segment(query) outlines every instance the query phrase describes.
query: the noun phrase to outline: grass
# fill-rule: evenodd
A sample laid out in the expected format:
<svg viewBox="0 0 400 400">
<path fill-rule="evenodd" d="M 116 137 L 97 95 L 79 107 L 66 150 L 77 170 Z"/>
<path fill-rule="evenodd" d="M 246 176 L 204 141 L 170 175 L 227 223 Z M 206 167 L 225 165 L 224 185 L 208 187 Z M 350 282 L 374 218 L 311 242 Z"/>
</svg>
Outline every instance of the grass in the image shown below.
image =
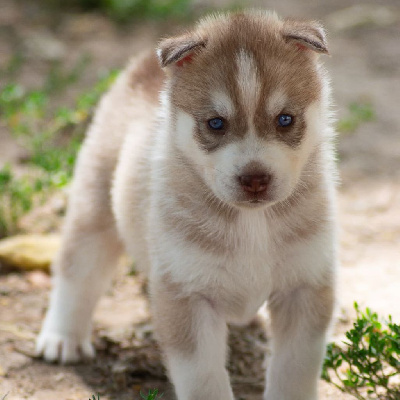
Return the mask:
<svg viewBox="0 0 400 400">
<path fill-rule="evenodd" d="M 174 18 L 183 19 L 188 17 L 191 13 L 190 6 L 192 2 L 189 0 L 104 0 L 99 2 L 100 8 L 112 17 L 119 21 L 126 21 L 133 18 L 155 18 L 159 19 L 164 18 Z"/>
<path fill-rule="evenodd" d="M 164 395 L 162 394 L 158 395 L 158 389 L 153 389 L 155 390 L 149 390 L 148 394 L 146 395 L 141 392 L 140 391 L 140 396 L 145 400 L 153 400 L 162 399 L 160 398 Z"/>
<path fill-rule="evenodd" d="M 26 176 L 17 177 L 13 172 L 10 165 L 6 164 L 0 171 L 0 237 L 15 232 L 19 218 L 30 210 L 33 206 L 35 197 L 39 200 L 44 200 L 44 191 L 49 187 L 49 183 L 43 177 L 37 178 Z"/>
<path fill-rule="evenodd" d="M 329 343 L 323 369 L 322 378 L 335 386 L 340 390 L 351 395 L 360 400 L 374 399 L 383 400 L 400 400 L 400 325 L 393 322 L 390 316 L 386 321 L 382 321 L 376 313 L 367 308 L 365 312 L 361 311 L 355 302 L 357 317 L 352 329 L 345 333 L 347 340 L 341 345 L 334 343 Z"/>
<path fill-rule="evenodd" d="M 0 170 L 0 238 L 14 233 L 18 230 L 18 220 L 36 204 L 43 202 L 52 192 L 61 188 L 68 184 L 72 177 L 77 154 L 93 109 L 100 97 L 116 77 L 118 71 L 110 71 L 100 77 L 94 87 L 80 94 L 76 99 L 72 107 L 60 107 L 54 108 L 53 103 L 55 98 L 64 92 L 70 85 L 78 83 L 81 76 L 89 61 L 87 57 L 82 57 L 71 70 L 66 71 L 58 64 L 53 64 L 45 81 L 40 87 L 29 90 L 16 82 L 16 69 L 21 65 L 12 59 L 7 67 L 2 72 L 2 76 L 12 76 L 13 80 L 4 86 L 0 91 L 0 116 L 1 122 L 20 145 L 25 148 L 28 155 L 25 163 L 30 172 L 24 174 L 16 173 L 10 165 L 4 165 Z"/>
<path fill-rule="evenodd" d="M 348 134 L 353 133 L 359 128 L 361 124 L 375 120 L 375 113 L 372 105 L 369 101 L 365 101 L 361 101 L 353 102 L 349 105 L 348 114 L 347 116 L 339 120 L 336 127 L 339 133 Z"/>
<path fill-rule="evenodd" d="M 152 389 L 154 390 L 149 390 L 149 391 L 147 395 L 140 392 L 140 395 L 142 399 L 147 400 L 158 400 L 162 398 L 163 394 L 158 394 L 158 389 Z M 95 395 L 91 395 L 93 396 L 88 400 L 100 400 L 100 396 L 98 394 L 97 397 Z"/>
<path fill-rule="evenodd" d="M 193 0 L 68 0 L 62 4 L 55 0 L 44 0 L 56 10 L 68 9 L 92 10 L 100 11 L 118 22 L 124 23 L 134 19 L 156 19 L 160 20 L 165 18 L 184 20 L 193 16 Z"/>
</svg>

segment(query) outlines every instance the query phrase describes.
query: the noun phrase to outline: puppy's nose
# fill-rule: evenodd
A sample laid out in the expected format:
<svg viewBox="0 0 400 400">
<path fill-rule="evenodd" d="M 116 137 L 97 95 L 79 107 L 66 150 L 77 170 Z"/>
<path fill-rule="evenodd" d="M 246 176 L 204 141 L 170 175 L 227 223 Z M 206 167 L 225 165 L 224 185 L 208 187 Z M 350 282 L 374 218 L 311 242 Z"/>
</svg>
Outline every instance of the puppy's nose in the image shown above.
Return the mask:
<svg viewBox="0 0 400 400">
<path fill-rule="evenodd" d="M 269 174 L 263 174 L 261 175 L 243 175 L 239 177 L 239 180 L 241 185 L 245 191 L 254 193 L 258 193 L 262 192 L 266 190 L 271 179 L 271 175 Z"/>
</svg>

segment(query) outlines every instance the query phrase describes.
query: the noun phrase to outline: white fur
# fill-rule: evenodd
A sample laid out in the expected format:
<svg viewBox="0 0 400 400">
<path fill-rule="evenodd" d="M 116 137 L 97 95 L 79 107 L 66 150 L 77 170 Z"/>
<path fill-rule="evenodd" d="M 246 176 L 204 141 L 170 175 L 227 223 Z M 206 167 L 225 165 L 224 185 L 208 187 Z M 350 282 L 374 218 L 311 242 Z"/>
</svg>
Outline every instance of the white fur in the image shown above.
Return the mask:
<svg viewBox="0 0 400 400">
<path fill-rule="evenodd" d="M 199 345 L 199 349 L 193 354 L 189 356 L 167 351 L 168 368 L 175 385 L 177 397 L 184 399 L 199 398 L 199 396 L 204 396 L 204 398 L 212 398 L 228 400 L 233 400 L 233 394 L 229 382 L 229 377 L 225 369 L 226 359 L 226 343 L 227 329 L 226 325 L 216 313 L 208 304 L 204 303 L 200 307 L 197 314 L 197 321 L 199 328 L 196 333 Z"/>
<path fill-rule="evenodd" d="M 279 114 L 284 108 L 287 102 L 287 97 L 283 90 L 276 90 L 276 91 L 272 93 L 270 97 L 267 100 L 267 105 L 266 103 L 267 109 L 268 111 L 271 116 L 275 116 Z"/>
<path fill-rule="evenodd" d="M 161 95 L 160 105 L 150 100 L 138 89 L 133 93 L 126 72 L 104 100 L 79 160 L 65 232 L 63 249 L 55 265 L 55 275 L 50 307 L 37 343 L 37 350 L 46 360 L 75 361 L 80 357 L 79 350 L 89 358 L 95 354 L 90 342 L 92 312 L 99 297 L 111 279 L 112 268 L 121 250 L 118 234 L 140 268 L 148 273 L 152 298 L 155 305 L 166 292 L 173 305 L 164 312 L 171 313 L 171 323 L 157 324 L 162 349 L 179 400 L 234 400 L 225 366 L 227 323 L 247 323 L 267 299 L 274 314 L 272 356 L 268 367 L 265 400 L 317 400 L 316 385 L 324 351 L 326 323 L 321 313 L 319 293 L 334 286 L 334 273 L 337 261 L 334 196 L 334 177 L 330 141 L 328 85 L 321 69 L 317 71 L 323 84 L 323 100 L 309 105 L 305 113 L 307 131 L 299 146 L 294 148 L 276 139 L 267 140 L 256 135 L 253 120 L 260 96 L 261 80 L 254 56 L 242 49 L 237 49 L 237 83 L 241 101 L 248 116 L 248 131 L 214 151 L 205 152 L 193 135 L 198 122 L 191 114 L 176 107 L 171 101 L 172 79 Z M 253 162 L 274 176 L 268 188 L 269 198 L 255 207 L 248 207 L 241 198 L 244 192 L 238 179 Z M 210 90 L 209 96 L 216 113 L 229 120 L 235 113 L 234 103 L 226 89 Z M 318 188 L 293 202 L 283 215 L 270 210 L 278 203 L 284 204 L 309 175 L 315 179 Z M 180 315 L 191 324 L 188 329 L 190 336 L 186 347 L 167 338 L 174 333 L 173 318 Z M 278 89 L 265 100 L 265 106 L 271 115 L 279 113 L 289 97 L 277 84 Z M 311 227 L 314 217 L 319 224 L 303 237 L 287 238 L 306 221 Z M 255 18 L 267 18 L 268 24 L 280 27 L 277 16 L 254 13 Z M 182 299 L 196 299 L 181 311 L 179 304 Z M 317 166 L 307 163 L 316 150 L 319 157 Z M 206 237 L 203 244 L 191 239 L 190 232 L 195 238 Z M 115 170 L 114 177 L 106 180 L 103 175 Z M 223 209 L 223 204 L 234 211 L 232 216 Z M 326 208 L 317 216 L 317 208 L 322 204 Z M 103 218 L 110 223 L 97 225 Z M 174 226 L 167 217 L 174 217 Z M 177 189 L 186 184 L 187 190 Z M 117 110 L 110 117 L 109 110 Z"/>
<path fill-rule="evenodd" d="M 213 91 L 211 94 L 211 98 L 214 108 L 217 113 L 216 117 L 217 116 L 221 116 L 224 117 L 228 119 L 234 115 L 235 109 L 232 101 L 225 91 L 219 90 L 221 91 Z"/>
<path fill-rule="evenodd" d="M 246 52 L 245 50 L 241 49 L 237 56 L 237 59 L 236 59 L 238 71 L 237 78 L 237 84 L 239 88 L 243 103 L 245 106 L 246 110 L 254 110 L 259 98 L 260 94 L 260 82 L 259 80 L 257 66 L 253 56 Z M 252 116 L 250 113 L 249 120 Z"/>
<path fill-rule="evenodd" d="M 62 363 L 77 362 L 81 357 L 92 358 L 96 355 L 91 342 L 91 317 L 95 306 L 98 300 L 110 283 L 113 269 L 109 267 L 116 261 L 113 243 L 115 239 L 115 232 L 104 232 L 82 240 L 74 255 L 74 264 L 70 266 L 70 272 L 63 276 L 57 270 L 53 280 L 53 289 L 51 295 L 50 307 L 48 311 L 40 334 L 37 340 L 36 351 L 42 354 L 47 361 L 55 361 L 59 359 Z"/>
</svg>

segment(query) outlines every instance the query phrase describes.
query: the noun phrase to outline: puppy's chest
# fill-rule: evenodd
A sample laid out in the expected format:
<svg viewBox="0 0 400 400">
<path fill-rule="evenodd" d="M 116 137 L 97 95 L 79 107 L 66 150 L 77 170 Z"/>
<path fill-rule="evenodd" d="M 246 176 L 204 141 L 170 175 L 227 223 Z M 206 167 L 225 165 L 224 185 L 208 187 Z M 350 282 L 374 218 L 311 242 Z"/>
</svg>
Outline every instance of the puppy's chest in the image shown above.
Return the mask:
<svg viewBox="0 0 400 400">
<path fill-rule="evenodd" d="M 212 299 L 215 303 L 215 307 L 223 313 L 229 322 L 238 323 L 245 323 L 249 321 L 268 297 L 272 287 L 271 276 L 271 261 L 268 257 L 268 255 L 257 257 L 247 255 L 244 257 L 238 257 L 237 260 L 228 263 L 223 274 L 221 274 L 219 283 L 215 289 L 210 295 Z"/>
<path fill-rule="evenodd" d="M 169 274 L 177 282 L 182 283 L 188 293 L 199 293 L 209 300 L 212 305 L 231 322 L 240 323 L 245 322 L 252 318 L 259 308 L 267 298 L 272 288 L 271 276 L 273 268 L 276 263 L 273 237 L 276 233 L 274 227 L 270 226 L 264 212 L 255 210 L 247 210 L 240 212 L 235 219 L 228 221 L 206 213 L 198 213 L 194 211 L 181 211 L 177 216 L 171 209 L 171 213 L 164 213 L 164 228 L 161 235 L 163 239 L 157 242 L 159 265 L 163 265 L 160 272 Z"/>
<path fill-rule="evenodd" d="M 199 281 L 203 283 L 204 294 L 211 302 L 226 318 L 229 322 L 240 323 L 246 322 L 251 319 L 267 298 L 272 287 L 271 276 L 274 263 L 272 244 L 270 237 L 272 231 L 261 214 L 257 213 L 250 213 L 246 215 L 240 216 L 236 222 L 230 226 L 229 231 L 225 233 L 225 240 L 228 242 L 224 244 L 225 251 L 219 254 L 203 252 L 197 253 L 201 264 Z"/>
</svg>

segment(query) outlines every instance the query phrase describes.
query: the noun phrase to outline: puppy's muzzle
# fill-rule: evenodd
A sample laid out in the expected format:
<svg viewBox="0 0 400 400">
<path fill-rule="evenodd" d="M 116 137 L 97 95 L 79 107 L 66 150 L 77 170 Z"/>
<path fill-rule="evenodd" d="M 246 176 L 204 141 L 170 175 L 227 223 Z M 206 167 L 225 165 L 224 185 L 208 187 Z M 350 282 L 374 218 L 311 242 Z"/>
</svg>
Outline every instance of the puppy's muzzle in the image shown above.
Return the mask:
<svg viewBox="0 0 400 400">
<path fill-rule="evenodd" d="M 271 174 L 258 174 L 256 175 L 245 175 L 239 176 L 239 182 L 244 191 L 251 193 L 258 194 L 266 191 L 271 180 Z"/>
</svg>

